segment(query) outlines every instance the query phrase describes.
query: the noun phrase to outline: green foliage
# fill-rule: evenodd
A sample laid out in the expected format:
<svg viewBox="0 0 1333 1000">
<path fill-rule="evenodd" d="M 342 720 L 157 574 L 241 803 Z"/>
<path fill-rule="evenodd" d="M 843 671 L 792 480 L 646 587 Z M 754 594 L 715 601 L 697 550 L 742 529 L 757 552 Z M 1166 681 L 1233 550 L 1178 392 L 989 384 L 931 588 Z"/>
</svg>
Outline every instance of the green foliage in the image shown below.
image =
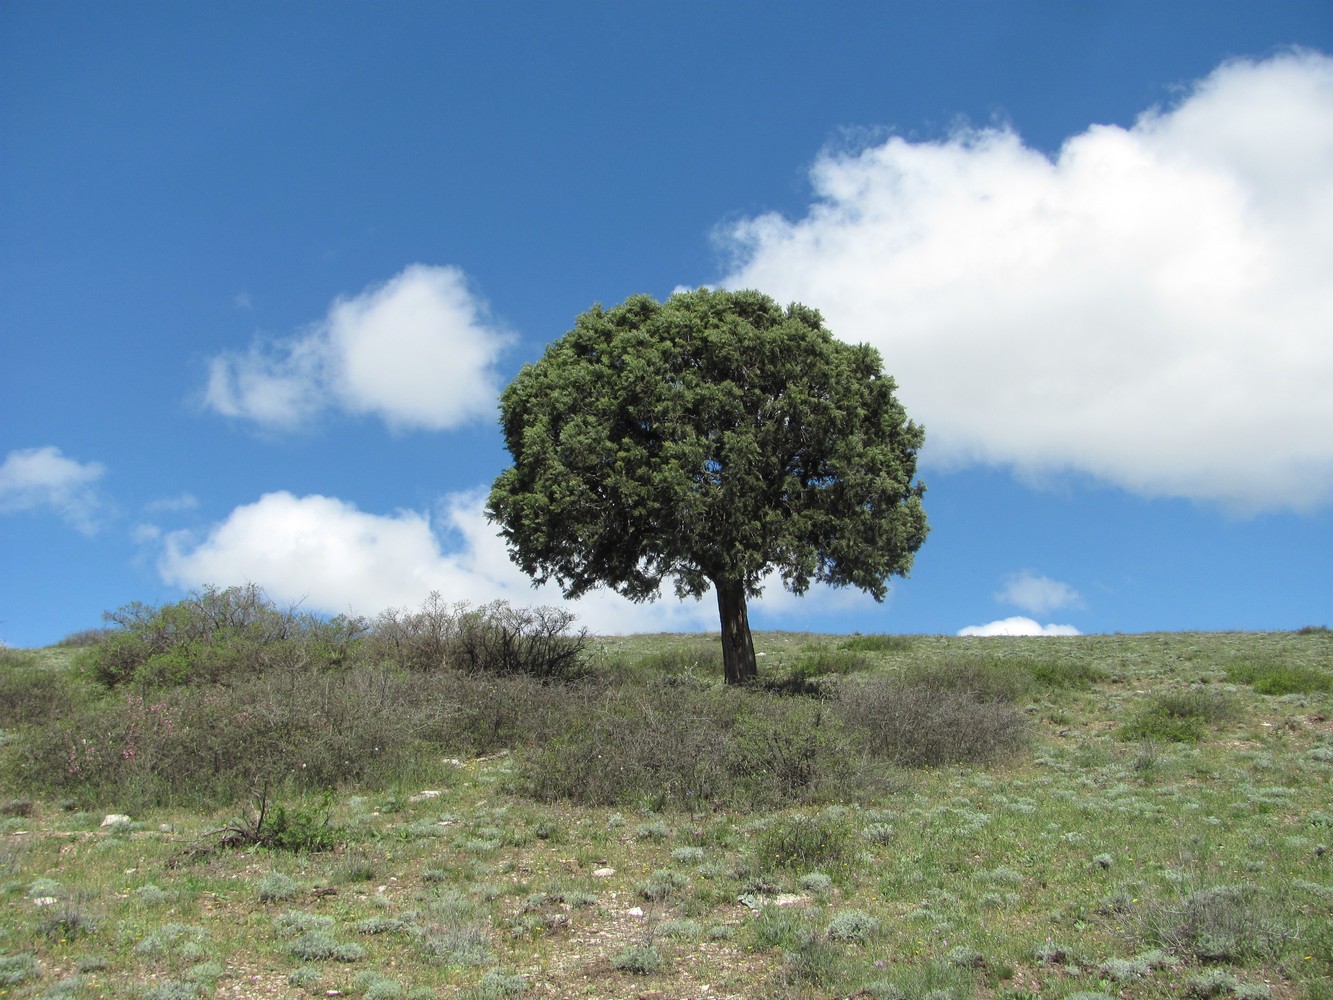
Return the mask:
<svg viewBox="0 0 1333 1000">
<path fill-rule="evenodd" d="M 98 681 L 109 688 L 131 683 L 146 687 L 212 683 L 261 672 L 272 667 L 297 665 L 338 666 L 352 653 L 367 627 L 362 619 L 339 616 L 329 620 L 276 607 L 255 584 L 220 589 L 210 586 L 176 603 L 156 608 L 135 602 L 104 616 L 115 628 L 80 655 L 80 664 Z"/>
<path fill-rule="evenodd" d="M 1236 717 L 1237 709 L 1234 700 L 1224 693 L 1197 688 L 1165 692 L 1153 696 L 1147 705 L 1120 727 L 1119 734 L 1122 739 L 1157 740 L 1173 742 L 1196 742 L 1203 738 L 1207 726 L 1220 724 Z"/>
<path fill-rule="evenodd" d="M 612 967 L 620 971 L 642 976 L 652 975 L 660 970 L 665 963 L 660 950 L 653 944 L 632 944 L 621 949 L 612 960 Z"/>
<path fill-rule="evenodd" d="M 321 852 L 333 849 L 342 833 L 331 822 L 332 793 L 326 792 L 319 806 L 287 806 L 269 801 L 268 792 L 266 788 L 260 795 L 255 810 L 244 815 L 224 829 L 221 845 L 228 847 L 263 847 L 275 850 L 298 852 Z"/>
<path fill-rule="evenodd" d="M 69 676 L 65 671 L 53 669 L 43 664 L 30 652 L 0 647 L 0 729 L 29 725 L 38 726 L 48 724 L 68 714 L 87 701 L 84 685 Z"/>
<path fill-rule="evenodd" d="M 755 841 L 754 854 L 757 867 L 761 870 L 788 869 L 801 872 L 845 866 L 854 854 L 855 842 L 847 823 L 836 817 L 798 815 L 779 819 L 759 833 Z"/>
<path fill-rule="evenodd" d="M 911 636 L 902 635 L 873 634 L 869 635 L 856 635 L 849 637 L 839 644 L 839 649 L 861 652 L 883 652 L 904 653 L 911 650 L 913 643 Z"/>
<path fill-rule="evenodd" d="M 0 955 L 0 985 L 6 986 L 13 985 L 20 985 L 29 979 L 36 978 L 40 975 L 40 965 L 35 957 L 30 954 L 16 954 L 12 955 Z"/>
<path fill-rule="evenodd" d="M 879 933 L 880 923 L 876 918 L 862 911 L 853 909 L 840 911 L 833 916 L 828 925 L 827 934 L 832 940 L 859 944 L 863 944 Z"/>
<path fill-rule="evenodd" d="M 255 887 L 258 900 L 262 902 L 273 902 L 284 901 L 294 898 L 302 892 L 302 885 L 295 879 L 287 875 L 277 872 L 267 872 L 257 882 Z"/>
<path fill-rule="evenodd" d="M 1271 695 L 1303 694 L 1333 691 L 1333 672 L 1308 666 L 1281 661 L 1251 661 L 1226 667 L 1226 677 L 1229 682 L 1248 684 L 1259 694 Z"/>
<path fill-rule="evenodd" d="M 527 984 L 521 975 L 509 975 L 497 969 L 487 971 L 475 986 L 463 991 L 462 996 L 467 1000 L 506 1000 L 521 996 L 526 992 Z"/>
<path fill-rule="evenodd" d="M 1192 892 L 1177 901 L 1146 908 L 1142 916 L 1146 932 L 1155 942 L 1179 954 L 1190 956 L 1202 962 L 1224 962 L 1241 964 L 1274 960 L 1281 957 L 1298 937 L 1298 922 L 1280 899 L 1250 886 L 1216 886 Z"/>
<path fill-rule="evenodd" d="M 634 600 L 652 599 L 668 576 L 680 595 L 702 595 L 713 585 L 719 594 L 728 681 L 742 681 L 754 675 L 754 657 L 744 605 L 771 568 L 795 594 L 817 581 L 859 587 L 882 599 L 888 577 L 907 573 L 927 531 L 920 484 L 912 484 L 923 431 L 907 419 L 875 349 L 836 341 L 815 310 L 796 304 L 785 310 L 761 293 L 701 290 L 674 295 L 663 305 L 641 294 L 610 310 L 595 305 L 534 364 L 526 366 L 501 396 L 505 441 L 514 462 L 494 483 L 487 506 L 518 564 L 538 581 L 555 579 L 569 597 L 605 585 Z"/>
</svg>

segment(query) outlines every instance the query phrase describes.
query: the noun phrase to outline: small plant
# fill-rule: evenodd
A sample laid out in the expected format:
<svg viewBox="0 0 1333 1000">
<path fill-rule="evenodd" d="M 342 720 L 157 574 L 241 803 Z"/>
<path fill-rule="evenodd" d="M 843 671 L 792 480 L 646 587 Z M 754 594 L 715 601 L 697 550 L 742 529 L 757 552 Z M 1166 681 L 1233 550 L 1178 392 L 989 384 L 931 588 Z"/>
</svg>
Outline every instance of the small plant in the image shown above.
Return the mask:
<svg viewBox="0 0 1333 1000">
<path fill-rule="evenodd" d="M 765 906 L 759 912 L 756 918 L 748 925 L 754 948 L 761 950 L 775 950 L 779 949 L 792 950 L 799 946 L 803 935 L 809 934 L 809 927 L 801 914 L 789 908 L 772 906 Z"/>
<path fill-rule="evenodd" d="M 853 853 L 851 834 L 844 822 L 823 817 L 794 816 L 779 820 L 760 833 L 756 841 L 755 852 L 757 866 L 762 870 L 782 868 L 808 871 L 813 869 L 845 865 Z"/>
<path fill-rule="evenodd" d="M 664 964 L 663 956 L 658 948 L 651 944 L 633 944 L 623 948 L 612 958 L 612 967 L 620 971 L 641 976 L 651 975 L 661 970 Z"/>
<path fill-rule="evenodd" d="M 476 985 L 461 994 L 467 1000 L 505 1000 L 522 996 L 527 991 L 527 984 L 521 975 L 511 975 L 497 969 L 492 969 L 487 971 Z"/>
<path fill-rule="evenodd" d="M 1127 982 L 1147 976 L 1151 971 L 1149 964 L 1141 959 L 1110 959 L 1101 964 L 1099 971 L 1103 976 L 1116 982 Z"/>
<path fill-rule="evenodd" d="M 1234 975 L 1223 970 L 1210 970 L 1191 976 L 1186 983 L 1187 995 L 1202 1000 L 1217 997 L 1227 996 L 1233 994 L 1238 983 Z"/>
<path fill-rule="evenodd" d="M 673 896 L 688 885 L 688 879 L 679 873 L 668 869 L 656 870 L 647 880 L 637 885 L 636 890 L 643 899 L 650 901 L 660 901 Z"/>
<path fill-rule="evenodd" d="M 670 829 L 664 821 L 657 820 L 637 824 L 633 831 L 635 838 L 649 840 L 666 840 L 670 835 Z"/>
<path fill-rule="evenodd" d="M 1296 930 L 1273 900 L 1250 886 L 1218 886 L 1196 891 L 1184 897 L 1177 905 L 1147 908 L 1144 918 L 1161 943 L 1177 953 L 1190 955 L 1201 961 L 1242 963 L 1252 959 L 1270 960 L 1279 956 L 1287 943 L 1295 938 Z"/>
<path fill-rule="evenodd" d="M 323 973 L 317 966 L 301 966 L 289 973 L 287 982 L 292 986 L 313 992 L 317 989 Z"/>
<path fill-rule="evenodd" d="M 700 937 L 703 933 L 703 928 L 697 921 L 686 919 L 675 919 L 662 922 L 657 928 L 657 933 L 666 938 L 695 939 Z"/>
<path fill-rule="evenodd" d="M 265 847 L 276 850 L 304 852 L 319 852 L 333 850 L 341 833 L 331 824 L 332 792 L 326 792 L 319 807 L 288 807 L 270 802 L 267 786 L 259 793 L 255 810 L 243 815 L 220 831 L 223 835 L 218 845 L 229 848 L 248 847 Z"/>
<path fill-rule="evenodd" d="M 488 963 L 493 959 L 489 931 L 477 924 L 466 924 L 437 930 L 425 936 L 423 946 L 427 955 L 434 960 L 458 967 L 478 967 Z"/>
<path fill-rule="evenodd" d="M 1229 682 L 1249 684 L 1258 694 L 1278 696 L 1283 695 L 1333 691 L 1333 673 L 1315 668 L 1276 661 L 1262 661 L 1234 665 L 1227 668 L 1226 677 Z"/>
<path fill-rule="evenodd" d="M 284 901 L 292 899 L 302 891 L 301 883 L 289 876 L 279 872 L 271 871 L 260 877 L 256 884 L 256 891 L 258 900 L 263 903 Z"/>
<path fill-rule="evenodd" d="M 800 886 L 810 892 L 821 894 L 829 892 L 833 884 L 832 879 L 823 872 L 811 872 L 802 876 L 799 881 Z"/>
<path fill-rule="evenodd" d="M 147 987 L 140 995 L 145 1000 L 197 1000 L 201 995 L 201 987 L 194 983 L 185 982 L 174 980 L 166 980 Z"/>
<path fill-rule="evenodd" d="M 327 930 L 312 930 L 304 933 L 289 945 L 288 950 L 293 957 L 305 961 L 335 961 L 345 963 L 351 963 L 359 961 L 365 957 L 365 949 L 358 944 L 340 942 Z"/>
<path fill-rule="evenodd" d="M 46 937 L 63 941 L 71 941 L 93 932 L 97 926 L 97 920 L 70 902 L 66 901 L 50 908 L 55 911 L 41 921 L 39 929 Z"/>
<path fill-rule="evenodd" d="M 37 978 L 40 974 L 40 966 L 36 958 L 29 954 L 18 954 L 14 955 L 0 955 L 0 986 L 19 985 L 28 980 Z"/>
<path fill-rule="evenodd" d="M 160 905 L 170 898 L 168 893 L 155 884 L 149 884 L 140 887 L 133 892 L 138 904 L 146 906 L 153 906 Z"/>
<path fill-rule="evenodd" d="M 827 931 L 829 937 L 834 940 L 848 943 L 863 944 L 878 933 L 880 928 L 879 920 L 859 910 L 846 910 L 839 912 L 830 920 Z"/>
<path fill-rule="evenodd" d="M 1121 739 L 1154 740 L 1172 742 L 1196 742 L 1203 738 L 1206 726 L 1219 724 L 1235 717 L 1237 711 L 1234 701 L 1224 694 L 1194 688 L 1184 691 L 1168 692 L 1154 696 L 1149 703 L 1119 729 Z"/>
<path fill-rule="evenodd" d="M 872 634 L 868 635 L 853 635 L 838 645 L 840 649 L 862 652 L 906 652 L 911 650 L 913 643 L 910 636 L 900 635 Z"/>
<path fill-rule="evenodd" d="M 839 950 L 831 944 L 828 938 L 817 934 L 806 932 L 801 937 L 796 947 L 784 954 L 784 963 L 779 974 L 789 982 L 819 986 L 825 986 L 838 980 L 843 972 L 842 956 Z"/>
</svg>

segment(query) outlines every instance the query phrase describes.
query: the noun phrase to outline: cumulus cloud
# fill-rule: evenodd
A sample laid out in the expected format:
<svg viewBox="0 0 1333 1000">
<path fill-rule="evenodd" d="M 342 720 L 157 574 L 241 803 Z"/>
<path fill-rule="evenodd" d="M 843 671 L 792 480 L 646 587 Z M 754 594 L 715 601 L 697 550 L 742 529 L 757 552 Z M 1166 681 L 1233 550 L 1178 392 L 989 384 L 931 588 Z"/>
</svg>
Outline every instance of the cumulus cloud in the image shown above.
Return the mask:
<svg viewBox="0 0 1333 1000">
<path fill-rule="evenodd" d="M 53 509 L 78 531 L 91 536 L 97 529 L 97 517 L 102 505 L 93 485 L 105 474 L 105 466 L 96 462 L 83 463 L 64 456 L 59 448 L 52 446 L 11 451 L 0 466 L 0 513 L 48 508 Z"/>
<path fill-rule="evenodd" d="M 1148 110 L 1129 128 L 1095 125 L 1067 140 L 1053 157 L 1031 148 L 1010 128 L 966 129 L 937 142 L 888 141 L 854 152 L 826 152 L 811 170 L 815 201 L 802 219 L 766 215 L 733 224 L 719 234 L 737 262 L 722 285 L 754 288 L 819 307 L 841 339 L 878 346 L 910 413 L 928 428 L 927 461 L 945 467 L 977 463 L 1006 465 L 1035 478 L 1065 471 L 1083 472 L 1142 495 L 1195 498 L 1243 511 L 1317 507 L 1333 497 L 1333 284 L 1333 58 L 1295 51 L 1263 61 L 1229 61 L 1190 89 L 1174 105 Z"/>
<path fill-rule="evenodd" d="M 324 319 L 297 336 L 270 343 L 257 343 L 244 353 L 227 353 L 211 359 L 204 402 L 217 412 L 279 430 L 297 429 L 328 409 L 375 416 L 396 428 L 447 429 L 494 412 L 500 384 L 495 362 L 512 337 L 489 318 L 486 304 L 475 295 L 461 269 L 412 265 L 387 282 L 352 297 L 336 299 Z"/>
<path fill-rule="evenodd" d="M 1070 625 L 1050 624 L 1042 625 L 1032 618 L 1016 616 L 981 625 L 964 627 L 956 633 L 960 636 L 1076 636 L 1081 634 L 1078 629 Z"/>
<path fill-rule="evenodd" d="M 1059 608 L 1080 606 L 1082 602 L 1081 594 L 1069 584 L 1026 570 L 1007 577 L 1003 588 L 996 596 L 997 600 L 1014 605 L 1035 614 L 1042 614 Z"/>
</svg>

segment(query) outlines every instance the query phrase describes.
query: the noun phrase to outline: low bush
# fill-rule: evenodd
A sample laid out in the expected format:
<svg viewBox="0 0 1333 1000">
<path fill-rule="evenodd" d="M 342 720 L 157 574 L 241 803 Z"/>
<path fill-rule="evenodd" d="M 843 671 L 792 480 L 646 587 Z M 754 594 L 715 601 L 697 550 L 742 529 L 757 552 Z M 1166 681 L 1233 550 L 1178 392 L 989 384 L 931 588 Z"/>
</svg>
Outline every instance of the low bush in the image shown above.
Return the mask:
<svg viewBox="0 0 1333 1000">
<path fill-rule="evenodd" d="M 338 666 L 351 656 L 368 625 L 360 618 L 340 616 L 327 620 L 275 606 L 255 584 L 222 589 L 207 587 L 176 603 L 155 607 L 136 602 L 103 616 L 114 628 L 80 655 L 79 664 L 108 689 L 131 683 L 144 687 L 208 684 L 255 675 L 273 667 Z"/>
<path fill-rule="evenodd" d="M 371 627 L 367 655 L 417 671 L 449 670 L 506 676 L 524 675 L 547 681 L 569 681 L 587 673 L 587 630 L 570 631 L 576 616 L 560 607 L 519 608 L 500 600 L 476 608 L 464 601 L 447 607 L 438 593 L 431 593 L 419 611 L 389 610 L 378 616 Z"/>
<path fill-rule="evenodd" d="M 1271 695 L 1303 694 L 1333 691 L 1333 672 L 1282 661 L 1251 661 L 1230 666 L 1226 670 L 1226 679 L 1233 683 L 1250 685 L 1258 694 Z"/>
<path fill-rule="evenodd" d="M 782 869 L 805 872 L 846 867 L 856 850 L 855 839 L 845 821 L 834 817 L 798 815 L 779 819 L 758 834 L 754 843 L 754 859 L 759 871 Z"/>
<path fill-rule="evenodd" d="M 844 675 L 866 670 L 871 664 L 871 660 L 860 651 L 842 648 L 836 649 L 821 648 L 804 654 L 797 659 L 790 669 L 791 673 L 799 676 L 810 677 L 833 675 Z"/>
<path fill-rule="evenodd" d="M 0 749 L 0 765 L 6 785 L 87 803 L 114 801 L 127 809 L 170 804 L 229 805 L 246 798 L 256 786 L 296 792 L 352 785 L 383 786 L 407 780 L 432 756 L 481 754 L 546 740 L 563 729 L 581 694 L 529 678 L 462 675 L 451 671 L 421 674 L 379 666 L 335 671 L 306 667 L 275 669 L 225 685 L 164 689 L 145 697 L 137 692 L 120 692 L 80 704 L 52 724 L 32 728 Z"/>
<path fill-rule="evenodd" d="M 1202 739 L 1207 727 L 1234 719 L 1239 714 L 1235 701 L 1224 693 L 1211 691 L 1201 688 L 1192 688 L 1180 691 L 1170 691 L 1156 695 L 1128 721 L 1120 727 L 1119 734 L 1122 739 L 1155 740 L 1174 742 L 1195 742 Z"/>
<path fill-rule="evenodd" d="M 332 794 L 326 792 L 319 806 L 288 806 L 271 801 L 266 788 L 259 796 L 253 811 L 243 815 L 224 828 L 221 845 L 229 847 L 262 847 L 274 850 L 301 852 L 319 852 L 333 850 L 341 833 L 331 822 Z"/>
<path fill-rule="evenodd" d="M 898 653 L 911 651 L 914 642 L 910 636 L 900 635 L 872 634 L 870 635 L 857 635 L 849 637 L 839 644 L 839 649 L 861 652 L 893 652 Z"/>
<path fill-rule="evenodd" d="M 902 677 L 877 677 L 860 684 L 843 687 L 836 708 L 848 735 L 870 754 L 909 767 L 937 766 L 958 763 L 982 763 L 1010 757 L 1028 744 L 1029 730 L 1022 712 L 998 697 L 997 690 L 1008 687 L 992 683 L 996 675 L 951 665 L 940 671 L 914 670 Z"/>
<path fill-rule="evenodd" d="M 517 782 L 527 793 L 541 800 L 567 799 L 586 804 L 646 804 L 650 806 L 707 807 L 818 800 L 845 786 L 854 773 L 852 755 L 835 716 L 819 705 L 802 701 L 776 700 L 754 691 L 651 687 L 591 692 L 569 717 L 565 732 L 525 750 L 518 763 Z"/>
<path fill-rule="evenodd" d="M 1145 905 L 1141 916 L 1147 937 L 1155 944 L 1198 961 L 1242 964 L 1277 960 L 1296 940 L 1298 922 L 1282 905 L 1280 900 L 1249 886 L 1215 886 L 1194 891 L 1173 902 Z"/>
<path fill-rule="evenodd" d="M 28 725 L 41 726 L 68 714 L 89 699 L 89 694 L 80 683 L 65 671 L 53 669 L 42 664 L 37 657 L 26 651 L 0 647 L 0 730 Z"/>
</svg>

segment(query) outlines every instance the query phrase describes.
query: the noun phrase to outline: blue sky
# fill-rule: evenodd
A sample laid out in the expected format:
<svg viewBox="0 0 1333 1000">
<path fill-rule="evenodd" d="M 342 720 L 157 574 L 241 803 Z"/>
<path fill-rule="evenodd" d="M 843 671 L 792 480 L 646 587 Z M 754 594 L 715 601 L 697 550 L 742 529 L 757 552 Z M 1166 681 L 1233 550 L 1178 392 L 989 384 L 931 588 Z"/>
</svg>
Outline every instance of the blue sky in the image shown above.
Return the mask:
<svg viewBox="0 0 1333 1000">
<path fill-rule="evenodd" d="M 844 632 L 1267 630 L 1333 623 L 1333 20 L 1327 2 L 921 3 L 75 3 L 0 3 L 0 641 L 21 647 L 51 643 L 130 601 L 167 602 L 202 584 L 260 583 L 278 601 L 330 613 L 417 605 L 433 589 L 451 600 L 556 603 L 559 594 L 528 587 L 481 514 L 481 497 L 506 463 L 494 395 L 589 305 L 704 284 L 754 288 L 819 308 L 838 337 L 877 345 L 911 415 L 928 430 L 921 470 L 933 530 L 911 573 L 881 605 L 857 593 L 816 589 L 798 601 L 774 586 L 750 609 L 754 626 Z M 595 632 L 716 629 L 714 603 L 634 605 L 597 593 L 573 608 Z"/>
</svg>

